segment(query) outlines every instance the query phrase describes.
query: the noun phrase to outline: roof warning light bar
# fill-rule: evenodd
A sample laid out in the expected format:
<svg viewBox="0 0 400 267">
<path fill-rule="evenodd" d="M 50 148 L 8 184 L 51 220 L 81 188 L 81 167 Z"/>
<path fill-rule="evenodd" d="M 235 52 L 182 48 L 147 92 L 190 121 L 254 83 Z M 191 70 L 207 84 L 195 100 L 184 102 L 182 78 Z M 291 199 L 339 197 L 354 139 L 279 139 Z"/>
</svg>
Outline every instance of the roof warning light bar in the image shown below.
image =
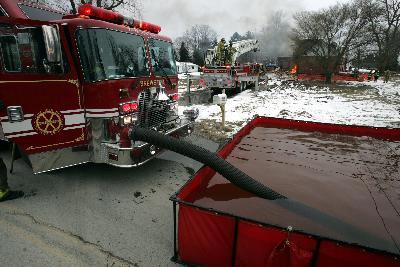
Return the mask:
<svg viewBox="0 0 400 267">
<path fill-rule="evenodd" d="M 157 34 L 161 31 L 161 26 L 153 24 L 148 22 L 136 20 L 136 19 L 126 17 L 116 12 L 93 6 L 94 5 L 88 4 L 84 4 L 79 7 L 78 12 L 80 16 L 82 16 L 109 22 L 121 25 L 124 25 Z"/>
</svg>

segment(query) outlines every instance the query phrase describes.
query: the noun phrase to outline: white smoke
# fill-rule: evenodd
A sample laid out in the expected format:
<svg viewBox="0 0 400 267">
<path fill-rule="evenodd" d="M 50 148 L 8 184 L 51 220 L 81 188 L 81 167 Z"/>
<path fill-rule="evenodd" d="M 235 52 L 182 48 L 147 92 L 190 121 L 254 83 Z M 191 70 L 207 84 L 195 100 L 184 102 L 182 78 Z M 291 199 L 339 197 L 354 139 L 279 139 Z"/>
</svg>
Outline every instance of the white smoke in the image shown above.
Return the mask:
<svg viewBox="0 0 400 267">
<path fill-rule="evenodd" d="M 269 17 L 276 12 L 282 10 L 288 19 L 292 21 L 292 15 L 299 11 L 307 9 L 315 9 L 321 7 L 326 7 L 338 1 L 344 2 L 349 0 L 327 0 L 323 1 L 317 0 L 250 0 L 246 1 L 242 0 L 154 0 L 150 1 L 143 1 L 143 18 L 151 22 L 156 23 L 162 26 L 162 33 L 171 37 L 175 38 L 182 35 L 185 30 L 196 24 L 206 24 L 212 26 L 217 32 L 219 36 L 228 38 L 235 32 L 244 33 L 248 31 L 259 31 L 266 26 Z"/>
</svg>

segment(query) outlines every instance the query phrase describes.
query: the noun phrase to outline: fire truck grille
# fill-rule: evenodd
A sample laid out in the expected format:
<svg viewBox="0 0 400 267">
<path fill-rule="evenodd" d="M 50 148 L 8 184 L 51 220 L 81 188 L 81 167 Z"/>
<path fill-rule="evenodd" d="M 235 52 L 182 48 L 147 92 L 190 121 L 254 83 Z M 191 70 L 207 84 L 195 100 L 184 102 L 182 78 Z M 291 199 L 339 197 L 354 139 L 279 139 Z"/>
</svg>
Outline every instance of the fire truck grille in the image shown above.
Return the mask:
<svg viewBox="0 0 400 267">
<path fill-rule="evenodd" d="M 141 127 L 152 128 L 158 128 L 167 122 L 168 110 L 168 106 L 166 101 L 158 101 L 154 100 L 151 94 L 150 90 L 146 90 L 139 94 L 139 116 L 138 120 Z"/>
</svg>

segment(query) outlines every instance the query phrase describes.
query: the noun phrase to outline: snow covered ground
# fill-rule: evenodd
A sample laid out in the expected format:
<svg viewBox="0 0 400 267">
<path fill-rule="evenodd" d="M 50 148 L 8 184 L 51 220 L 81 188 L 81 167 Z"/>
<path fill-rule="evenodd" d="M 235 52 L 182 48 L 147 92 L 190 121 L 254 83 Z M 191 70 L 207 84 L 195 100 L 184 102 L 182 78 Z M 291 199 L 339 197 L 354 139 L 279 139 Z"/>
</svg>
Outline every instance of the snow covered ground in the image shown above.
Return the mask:
<svg viewBox="0 0 400 267">
<path fill-rule="evenodd" d="M 247 90 L 229 99 L 226 106 L 226 123 L 235 129 L 227 135 L 232 135 L 257 114 L 264 116 L 330 123 L 384 127 L 400 128 L 400 82 L 383 83 L 383 81 L 373 82 L 349 82 L 345 84 L 326 86 L 322 84 L 309 84 L 279 80 L 278 78 L 273 78 L 267 82 L 262 82 L 259 91 Z M 206 120 L 212 120 L 221 121 L 220 106 L 209 104 L 192 105 L 200 110 L 199 121 Z M 189 107 L 181 107 L 181 112 Z"/>
</svg>

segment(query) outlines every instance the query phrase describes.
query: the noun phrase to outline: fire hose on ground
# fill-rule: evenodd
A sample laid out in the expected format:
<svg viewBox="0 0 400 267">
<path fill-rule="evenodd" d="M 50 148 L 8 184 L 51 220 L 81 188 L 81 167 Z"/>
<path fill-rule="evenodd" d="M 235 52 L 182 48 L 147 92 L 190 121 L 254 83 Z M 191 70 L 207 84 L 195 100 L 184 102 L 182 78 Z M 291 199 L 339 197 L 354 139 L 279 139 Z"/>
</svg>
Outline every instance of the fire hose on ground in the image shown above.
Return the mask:
<svg viewBox="0 0 400 267">
<path fill-rule="evenodd" d="M 141 141 L 149 143 L 158 147 L 170 150 L 188 157 L 200 162 L 208 166 L 213 169 L 235 185 L 259 197 L 270 200 L 285 199 L 286 197 L 278 193 L 257 181 L 252 178 L 235 167 L 215 153 L 213 153 L 203 148 L 192 144 L 188 142 L 164 135 L 155 131 L 138 127 L 133 129 L 130 134 L 130 138 L 134 141 Z"/>
</svg>

